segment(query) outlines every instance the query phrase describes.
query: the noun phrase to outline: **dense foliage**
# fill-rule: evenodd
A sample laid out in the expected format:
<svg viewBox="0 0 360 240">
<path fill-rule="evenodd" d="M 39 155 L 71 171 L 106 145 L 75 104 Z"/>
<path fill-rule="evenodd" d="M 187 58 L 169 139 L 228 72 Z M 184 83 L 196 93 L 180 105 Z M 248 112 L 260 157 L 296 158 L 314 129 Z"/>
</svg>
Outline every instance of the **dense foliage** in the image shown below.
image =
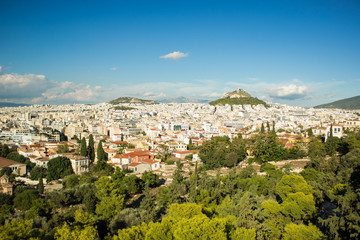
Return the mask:
<svg viewBox="0 0 360 240">
<path fill-rule="evenodd" d="M 70 160 L 68 158 L 64 157 L 57 157 L 50 160 L 47 165 L 47 176 L 46 176 L 48 181 L 55 180 L 62 178 L 73 173 L 73 171 Z"/>
<path fill-rule="evenodd" d="M 308 145 L 308 152 L 310 159 L 305 169 L 299 173 L 292 173 L 286 168 L 280 169 L 269 163 L 272 158 L 260 157 L 263 163 L 260 170 L 263 174 L 259 176 L 251 164 L 244 168 L 236 168 L 231 164 L 229 173 L 212 175 L 198 169 L 196 163 L 188 179 L 184 177 L 184 171 L 188 168 L 177 162 L 171 183 L 166 186 L 159 186 L 160 180 L 158 175 L 146 171 L 141 178 L 134 175 L 127 175 L 118 168 L 112 173 L 93 168 L 91 172 L 81 175 L 69 175 L 63 179 L 63 189 L 40 194 L 38 190 L 21 185 L 16 186 L 13 197 L 0 193 L 0 239 L 7 239 L 300 239 L 359 239 L 360 235 L 360 179 L 360 133 L 351 132 L 345 137 L 326 144 L 314 137 Z M 227 156 L 232 154 L 237 163 L 235 155 L 245 157 L 244 150 L 256 143 L 260 139 L 253 139 L 248 142 L 240 138 L 231 141 L 227 138 L 214 138 L 199 152 L 205 156 L 205 164 L 215 167 L 226 166 Z M 267 149 L 285 149 L 275 141 L 271 140 Z M 211 160 L 211 155 L 225 155 L 217 158 L 221 164 Z M 272 138 L 268 134 L 261 139 Z M 38 168 L 39 176 L 42 170 Z"/>
<path fill-rule="evenodd" d="M 320 105 L 313 107 L 316 108 L 331 108 L 350 109 L 360 109 L 360 96 L 356 96 L 354 97 L 348 98 L 325 104 Z"/>
<path fill-rule="evenodd" d="M 265 106 L 266 107 L 268 107 L 268 105 L 263 101 L 257 98 L 251 97 L 236 98 L 232 98 L 228 97 L 230 98 L 221 98 L 217 100 L 213 101 L 208 104 L 213 105 L 227 105 L 225 104 L 234 105 L 257 105 L 261 104 Z"/>
</svg>

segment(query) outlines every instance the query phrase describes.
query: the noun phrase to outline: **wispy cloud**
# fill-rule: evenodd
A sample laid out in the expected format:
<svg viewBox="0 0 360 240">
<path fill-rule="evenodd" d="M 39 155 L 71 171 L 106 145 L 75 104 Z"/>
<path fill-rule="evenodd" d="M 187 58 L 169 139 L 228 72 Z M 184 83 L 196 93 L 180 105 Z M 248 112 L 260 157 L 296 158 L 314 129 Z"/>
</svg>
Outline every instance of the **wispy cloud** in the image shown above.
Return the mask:
<svg viewBox="0 0 360 240">
<path fill-rule="evenodd" d="M 294 84 L 290 84 L 288 85 L 271 88 L 268 91 L 270 97 L 279 99 L 292 100 L 304 98 L 309 96 L 310 91 L 309 90 L 306 85 L 299 86 Z"/>
<path fill-rule="evenodd" d="M 175 61 L 181 58 L 187 57 L 189 55 L 184 53 L 183 53 L 179 51 L 174 51 L 174 52 L 161 56 L 160 57 L 160 58 L 167 59 L 175 60 Z"/>
<path fill-rule="evenodd" d="M 205 93 L 200 95 L 200 96 L 208 98 L 218 98 L 222 96 L 223 96 L 223 94 L 216 92 L 213 92 L 209 93 Z"/>
<path fill-rule="evenodd" d="M 111 71 L 117 71 L 117 68 L 115 67 L 110 68 Z"/>
<path fill-rule="evenodd" d="M 311 98 L 312 92 L 306 84 L 302 83 L 302 80 L 294 79 L 289 82 L 285 83 L 277 83 L 259 82 L 253 83 L 231 82 L 227 82 L 226 84 L 233 87 L 239 87 L 260 98 L 268 101 L 285 100 L 289 100 L 306 99 Z"/>
<path fill-rule="evenodd" d="M 59 82 L 48 79 L 46 76 L 37 74 L 25 74 L 23 75 L 15 73 L 6 74 L 0 73 L 0 101 L 26 102 L 41 103 L 52 103 L 56 104 L 61 103 L 88 102 L 97 102 L 98 99 L 102 90 L 100 86 L 92 87 L 89 85 L 67 81 L 63 82 Z"/>
</svg>

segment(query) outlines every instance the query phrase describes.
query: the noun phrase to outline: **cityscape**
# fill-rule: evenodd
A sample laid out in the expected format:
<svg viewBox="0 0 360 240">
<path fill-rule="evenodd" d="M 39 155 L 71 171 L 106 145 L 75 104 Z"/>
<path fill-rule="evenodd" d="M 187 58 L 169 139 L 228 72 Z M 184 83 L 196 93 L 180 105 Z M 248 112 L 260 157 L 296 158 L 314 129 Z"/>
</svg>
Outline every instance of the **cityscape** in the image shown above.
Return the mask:
<svg viewBox="0 0 360 240">
<path fill-rule="evenodd" d="M 118 1 L 81 3 L 10 1 L 1 2 L 0 27 L 2 34 L 0 49 L 0 239 L 76 240 L 81 239 L 128 240 L 139 239 L 248 239 L 360 239 L 360 46 L 360 4 L 356 1 L 268 1 L 150 1 Z"/>
</svg>

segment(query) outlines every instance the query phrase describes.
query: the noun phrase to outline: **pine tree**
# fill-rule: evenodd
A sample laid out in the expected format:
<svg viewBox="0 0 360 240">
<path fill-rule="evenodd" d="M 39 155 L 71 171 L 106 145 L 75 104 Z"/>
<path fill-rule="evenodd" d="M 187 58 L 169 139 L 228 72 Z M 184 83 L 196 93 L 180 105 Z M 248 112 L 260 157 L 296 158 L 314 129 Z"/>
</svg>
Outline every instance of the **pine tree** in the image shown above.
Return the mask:
<svg viewBox="0 0 360 240">
<path fill-rule="evenodd" d="M 102 141 L 100 141 L 98 145 L 97 152 L 97 157 L 98 161 L 105 161 L 105 153 L 102 146 Z"/>
<path fill-rule="evenodd" d="M 182 170 L 182 166 L 180 162 L 180 160 L 179 160 L 176 162 L 177 168 L 174 172 L 173 175 L 173 183 L 178 184 L 180 184 L 183 180 Z"/>
<path fill-rule="evenodd" d="M 44 185 L 42 175 L 39 179 L 38 188 L 39 193 L 42 194 L 44 193 Z"/>
<path fill-rule="evenodd" d="M 265 133 L 265 128 L 263 123 L 262 122 L 260 133 Z"/>
<path fill-rule="evenodd" d="M 80 144 L 80 155 L 83 156 L 87 156 L 87 152 L 86 141 L 84 137 L 83 137 Z"/>
<path fill-rule="evenodd" d="M 144 197 L 141 202 L 140 205 L 140 209 L 143 210 L 142 216 L 142 220 L 147 223 L 148 223 L 155 220 L 156 213 L 155 206 L 155 197 L 151 194 L 149 185 L 147 183 L 145 186 L 144 192 Z"/>
<path fill-rule="evenodd" d="M 197 190 L 198 174 L 198 162 L 196 162 L 194 174 L 191 178 L 189 197 L 189 201 L 191 202 L 195 202 L 197 194 Z"/>
<path fill-rule="evenodd" d="M 91 163 L 93 163 L 95 159 L 95 154 L 94 139 L 92 134 L 90 134 L 89 139 L 89 143 L 87 151 L 87 154 L 89 158 Z"/>
<path fill-rule="evenodd" d="M 273 125 L 272 132 L 274 135 L 276 132 L 275 125 L 275 121 L 273 121 Z"/>
<path fill-rule="evenodd" d="M 270 132 L 270 125 L 268 121 L 267 124 L 267 132 Z"/>
</svg>

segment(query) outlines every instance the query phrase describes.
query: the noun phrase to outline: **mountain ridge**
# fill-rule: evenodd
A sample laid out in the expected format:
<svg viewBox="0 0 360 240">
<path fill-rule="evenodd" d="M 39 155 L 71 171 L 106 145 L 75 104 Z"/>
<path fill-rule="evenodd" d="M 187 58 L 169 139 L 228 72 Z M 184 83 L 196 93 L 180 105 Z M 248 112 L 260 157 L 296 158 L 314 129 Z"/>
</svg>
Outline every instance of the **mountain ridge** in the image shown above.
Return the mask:
<svg viewBox="0 0 360 240">
<path fill-rule="evenodd" d="M 316 108 L 332 108 L 349 109 L 349 110 L 356 109 L 360 109 L 360 95 L 354 97 L 346 98 L 332 102 L 315 106 L 313 107 Z"/>
<path fill-rule="evenodd" d="M 20 103 L 4 102 L 0 102 L 0 108 L 7 107 L 18 107 L 27 106 L 31 106 L 31 104 Z"/>
<path fill-rule="evenodd" d="M 146 100 L 133 97 L 119 97 L 119 98 L 109 101 L 108 103 L 115 105 L 125 103 L 134 103 L 151 104 L 158 104 L 158 102 L 151 100 Z"/>
<path fill-rule="evenodd" d="M 182 97 L 170 98 L 169 98 L 158 100 L 158 102 L 165 103 L 207 103 L 210 101 L 208 100 L 198 99 L 188 98 L 181 96 Z"/>
</svg>

